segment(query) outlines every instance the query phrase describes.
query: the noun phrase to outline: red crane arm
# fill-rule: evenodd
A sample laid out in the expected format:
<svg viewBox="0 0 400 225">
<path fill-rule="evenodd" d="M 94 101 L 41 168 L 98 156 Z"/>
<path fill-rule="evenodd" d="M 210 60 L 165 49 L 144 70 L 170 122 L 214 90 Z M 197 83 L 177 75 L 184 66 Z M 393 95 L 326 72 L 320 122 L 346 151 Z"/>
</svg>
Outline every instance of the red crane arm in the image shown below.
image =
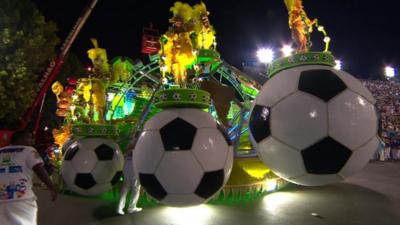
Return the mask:
<svg viewBox="0 0 400 225">
<path fill-rule="evenodd" d="M 96 4 L 98 0 L 91 0 L 87 7 L 85 8 L 72 29 L 62 45 L 59 52 L 58 56 L 53 59 L 48 66 L 43 75 L 38 85 L 38 92 L 37 96 L 32 105 L 24 115 L 21 120 L 17 130 L 21 130 L 25 129 L 27 125 L 30 121 L 33 114 L 40 104 L 45 94 L 46 93 L 58 74 L 64 62 L 66 54 L 67 54 L 73 42 L 75 41 L 76 37 L 85 23 L 87 19 L 91 13 Z"/>
<path fill-rule="evenodd" d="M 72 44 L 75 40 L 78 34 L 98 1 L 99 0 L 91 0 L 85 8 L 67 37 L 63 43 L 60 48 L 59 54 L 51 61 L 44 73 L 38 85 L 37 94 L 35 99 L 32 105 L 22 117 L 18 126 L 16 130 L 12 130 L 8 129 L 0 130 L 0 147 L 4 146 L 9 144 L 12 134 L 16 131 L 24 130 L 27 126 L 31 119 L 34 113 L 38 108 L 50 86 L 53 82 L 58 74 L 64 62 L 66 56 Z M 40 111 L 37 118 L 40 119 Z M 35 123 L 38 124 L 38 121 Z"/>
</svg>

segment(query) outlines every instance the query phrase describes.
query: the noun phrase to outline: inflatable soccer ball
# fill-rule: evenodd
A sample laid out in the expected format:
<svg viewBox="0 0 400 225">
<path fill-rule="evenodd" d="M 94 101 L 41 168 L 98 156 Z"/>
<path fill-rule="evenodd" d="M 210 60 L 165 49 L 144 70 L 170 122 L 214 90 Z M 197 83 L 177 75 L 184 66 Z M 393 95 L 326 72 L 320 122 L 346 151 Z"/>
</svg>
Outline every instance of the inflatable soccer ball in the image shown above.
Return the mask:
<svg viewBox="0 0 400 225">
<path fill-rule="evenodd" d="M 295 67 L 281 72 L 272 77 L 262 88 L 252 110 L 249 124 L 251 136 L 258 152 L 264 163 L 278 175 L 294 183 L 305 185 L 323 185 L 338 182 L 364 167 L 378 147 L 377 131 L 378 125 L 378 119 L 374 105 L 375 101 L 370 92 L 356 79 L 348 73 L 327 66 L 309 65 Z"/>
<path fill-rule="evenodd" d="M 66 150 L 62 164 L 61 173 L 68 188 L 77 193 L 83 195 L 96 195 L 109 190 L 119 181 L 122 175 L 123 161 L 123 156 L 120 151 L 118 145 L 112 141 L 102 138 L 83 138 L 70 143 Z"/>
<path fill-rule="evenodd" d="M 233 151 L 227 140 L 218 128 L 216 123 L 209 114 L 198 109 L 168 109 L 157 114 L 146 123 L 143 132 L 140 136 L 133 152 L 133 156 L 135 171 L 138 175 L 141 184 L 147 193 L 164 204 L 175 206 L 183 206 L 201 204 L 211 197 L 221 189 L 229 177 L 233 161 Z"/>
</svg>

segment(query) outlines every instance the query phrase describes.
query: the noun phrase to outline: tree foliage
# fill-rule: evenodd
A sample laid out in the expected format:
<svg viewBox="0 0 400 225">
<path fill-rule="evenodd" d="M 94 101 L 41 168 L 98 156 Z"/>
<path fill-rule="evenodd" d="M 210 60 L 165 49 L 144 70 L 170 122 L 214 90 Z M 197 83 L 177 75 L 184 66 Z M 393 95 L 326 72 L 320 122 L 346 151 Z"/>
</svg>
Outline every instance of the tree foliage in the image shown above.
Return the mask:
<svg viewBox="0 0 400 225">
<path fill-rule="evenodd" d="M 56 35 L 56 23 L 46 21 L 44 17 L 39 11 L 34 3 L 29 0 L 1 0 L 0 9 L 0 127 L 9 127 L 17 122 L 31 104 L 36 96 L 37 90 L 37 84 L 50 59 L 54 56 L 54 50 L 59 41 Z"/>
</svg>

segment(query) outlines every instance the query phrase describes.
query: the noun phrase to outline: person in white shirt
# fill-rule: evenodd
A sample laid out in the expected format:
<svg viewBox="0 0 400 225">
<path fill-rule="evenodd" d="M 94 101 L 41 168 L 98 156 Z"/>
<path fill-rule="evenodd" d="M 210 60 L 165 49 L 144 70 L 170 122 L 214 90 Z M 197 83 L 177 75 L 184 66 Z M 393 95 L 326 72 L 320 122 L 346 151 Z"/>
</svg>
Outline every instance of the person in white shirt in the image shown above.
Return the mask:
<svg viewBox="0 0 400 225">
<path fill-rule="evenodd" d="M 33 145 L 33 138 L 31 133 L 26 131 L 21 131 L 13 134 L 11 145 L 1 148 L 0 149 L 0 225 L 37 225 L 37 210 L 36 197 L 32 190 L 32 183 L 33 173 L 35 173 L 42 182 L 44 182 L 50 192 L 51 198 L 54 202 L 57 196 L 57 191 L 50 179 L 47 172 L 44 168 L 42 159 L 34 147 L 29 147 Z"/>
<path fill-rule="evenodd" d="M 127 150 L 124 157 L 125 158 L 123 171 L 124 179 L 123 184 L 120 191 L 120 197 L 117 210 L 117 214 L 124 215 L 124 210 L 129 190 L 131 192 L 131 198 L 127 209 L 128 213 L 132 213 L 141 211 L 143 209 L 136 206 L 138 201 L 140 193 L 140 185 L 138 180 L 135 175 L 134 171 L 133 164 L 132 152 L 136 143 L 135 139 L 130 142 L 127 147 Z"/>
<path fill-rule="evenodd" d="M 388 160 L 391 159 L 391 153 L 390 155 L 391 151 L 391 148 L 389 144 L 387 142 L 384 149 L 384 160 Z"/>
</svg>

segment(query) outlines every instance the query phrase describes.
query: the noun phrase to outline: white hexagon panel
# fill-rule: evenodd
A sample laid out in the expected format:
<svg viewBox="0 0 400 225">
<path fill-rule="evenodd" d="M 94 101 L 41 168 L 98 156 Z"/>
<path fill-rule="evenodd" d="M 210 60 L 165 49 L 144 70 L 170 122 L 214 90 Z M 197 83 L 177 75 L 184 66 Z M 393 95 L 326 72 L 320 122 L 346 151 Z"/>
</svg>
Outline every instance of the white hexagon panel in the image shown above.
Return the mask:
<svg viewBox="0 0 400 225">
<path fill-rule="evenodd" d="M 308 94 L 301 92 L 296 92 L 296 93 L 286 98 L 278 103 L 272 108 L 271 115 L 272 118 L 271 123 L 272 136 L 280 140 L 284 140 L 286 144 L 300 150 L 305 148 L 311 145 L 326 136 L 328 128 L 327 125 L 327 108 L 325 103 L 321 100 Z M 291 137 L 290 139 L 286 137 Z"/>
<path fill-rule="evenodd" d="M 361 169 L 368 161 L 371 155 L 376 149 L 374 144 L 369 144 L 377 133 L 378 121 L 374 104 L 374 100 L 368 90 L 358 81 L 345 72 L 336 70 L 329 66 L 313 65 L 299 66 L 279 72 L 261 89 L 251 113 L 249 124 L 250 135 L 263 162 L 277 174 L 288 180 L 298 184 L 313 186 L 334 183 L 339 181 Z M 290 95 L 282 94 L 282 89 L 286 88 L 287 81 Z M 296 91 L 292 91 L 293 83 L 297 84 Z M 289 77 L 294 79 L 297 81 L 289 81 Z M 271 81 L 274 85 L 267 85 Z"/>
<path fill-rule="evenodd" d="M 341 143 L 350 149 L 355 149 L 366 143 L 370 138 L 376 135 L 377 131 L 378 119 L 376 115 L 376 111 L 374 105 L 358 94 L 349 90 L 346 90 L 330 101 L 328 105 L 329 117 L 329 135 L 336 140 L 340 140 Z"/>
<path fill-rule="evenodd" d="M 281 163 L 286 160 L 292 162 L 302 162 L 302 157 L 301 153 L 297 150 L 288 146 L 272 137 L 270 137 L 259 143 L 259 147 L 260 151 L 259 151 L 261 159 L 271 170 L 276 171 L 276 174 L 283 178 L 287 180 L 291 180 L 292 178 L 300 176 L 306 174 L 304 164 L 300 163 Z"/>
<path fill-rule="evenodd" d="M 90 173 L 93 169 L 95 166 L 97 162 L 97 158 L 95 152 L 91 149 L 86 148 L 83 144 L 79 143 L 78 145 L 79 149 L 83 149 L 82 150 L 77 152 L 75 156 L 71 161 L 73 165 L 71 165 L 75 168 L 79 168 L 79 171 L 83 173 Z"/>
<path fill-rule="evenodd" d="M 224 168 L 224 183 L 225 185 L 228 180 L 232 171 L 232 167 L 234 159 L 233 148 L 233 146 L 230 146 L 228 152 Z"/>
<path fill-rule="evenodd" d="M 157 178 L 160 183 L 164 188 L 166 192 L 173 194 L 188 194 L 193 193 L 199 184 L 204 172 L 204 171 L 194 156 L 191 151 L 172 151 L 166 153 L 157 169 L 155 174 Z M 171 165 L 173 165 L 173 171 L 171 171 Z"/>
<path fill-rule="evenodd" d="M 165 153 L 164 148 L 160 134 L 158 130 L 149 130 L 141 133 L 133 152 L 133 159 L 135 160 L 134 167 L 135 167 L 134 171 L 139 171 L 139 168 L 142 173 L 155 173 L 156 170 L 162 158 L 164 153 Z"/>
<path fill-rule="evenodd" d="M 377 152 L 379 145 L 379 139 L 375 135 L 369 142 L 362 146 L 357 149 L 354 150 L 347 164 L 340 170 L 339 174 L 343 177 L 347 177 L 351 175 L 354 171 L 358 171 L 362 169 L 366 164 L 367 163 L 364 163 L 369 161 L 373 155 L 373 154 Z"/>
<path fill-rule="evenodd" d="M 187 206 L 189 202 L 190 204 L 191 205 L 198 205 L 203 203 L 204 201 L 204 199 L 196 195 L 192 194 L 169 194 L 165 196 L 165 197 L 162 201 L 163 203 L 167 205 L 178 206 Z"/>
<path fill-rule="evenodd" d="M 356 78 L 350 74 L 344 71 L 340 70 L 338 71 L 336 71 L 336 75 L 345 83 L 348 89 L 358 94 L 369 101 L 370 103 L 374 105 L 376 101 L 373 96 L 371 92 Z"/>
<path fill-rule="evenodd" d="M 76 174 L 76 172 L 73 166 L 71 161 L 65 160 L 64 160 L 62 164 L 61 171 L 62 176 L 66 185 L 69 187 L 74 187 L 74 183 Z"/>
<path fill-rule="evenodd" d="M 271 107 L 278 103 L 282 99 L 294 93 L 298 90 L 298 78 L 300 74 L 297 70 L 290 70 L 285 75 L 278 78 L 274 77 L 273 77 L 267 82 L 263 85 L 262 90 L 269 90 L 267 91 L 275 94 L 273 95 L 258 95 L 256 98 L 255 102 L 262 105 Z"/>
<path fill-rule="evenodd" d="M 191 150 L 192 152 L 200 163 L 204 171 L 211 171 L 215 170 L 222 169 L 224 164 L 220 163 L 227 159 L 228 154 L 231 154 L 232 151 L 230 150 L 224 137 L 218 129 L 212 128 L 202 128 L 197 130 L 195 139 Z"/>
<path fill-rule="evenodd" d="M 221 189 L 226 182 L 231 170 L 233 162 L 233 152 L 229 142 L 217 127 L 216 123 L 209 114 L 197 109 L 168 109 L 157 114 L 150 119 L 147 123 L 151 124 L 152 129 L 145 131 L 140 135 L 133 154 L 133 158 L 136 172 L 142 186 L 148 194 L 164 204 L 175 206 L 186 206 L 200 204 L 210 198 Z M 165 111 L 168 115 L 166 116 L 162 115 Z"/>
</svg>

